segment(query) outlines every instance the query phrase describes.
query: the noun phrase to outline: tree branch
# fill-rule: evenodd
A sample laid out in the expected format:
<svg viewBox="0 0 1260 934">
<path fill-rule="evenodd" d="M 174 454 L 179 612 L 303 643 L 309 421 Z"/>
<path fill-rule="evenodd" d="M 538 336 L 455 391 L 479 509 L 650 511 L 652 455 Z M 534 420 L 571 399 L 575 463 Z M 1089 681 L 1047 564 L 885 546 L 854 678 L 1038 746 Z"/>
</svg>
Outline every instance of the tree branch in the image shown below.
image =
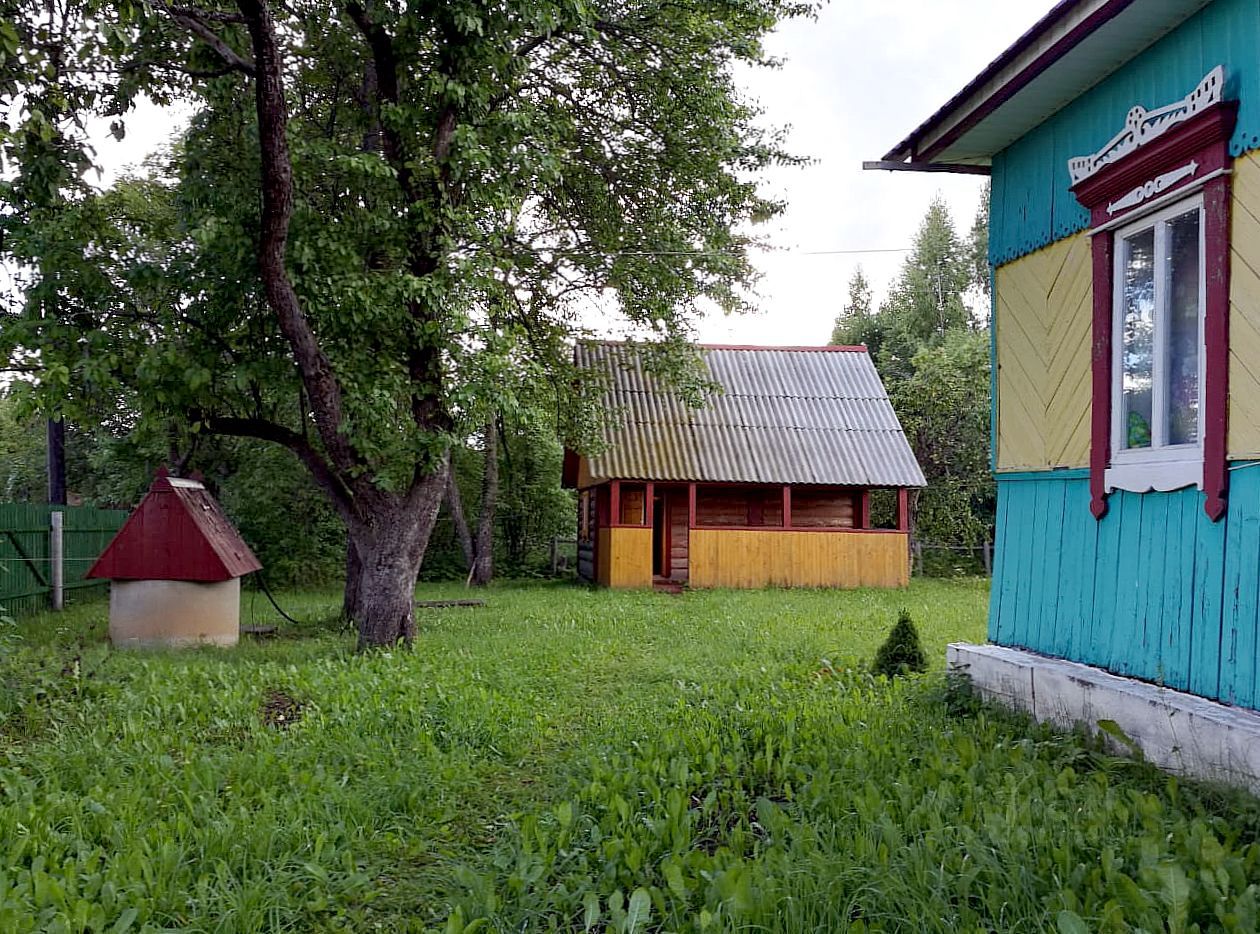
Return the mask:
<svg viewBox="0 0 1260 934">
<path fill-rule="evenodd" d="M 164 3 L 162 7 L 173 21 L 205 42 L 230 68 L 253 76 L 256 71 L 254 62 L 236 52 L 212 29 L 208 26 L 202 17 L 210 15 L 185 7 L 175 7 Z M 243 17 L 226 21 L 244 22 Z"/>
<path fill-rule="evenodd" d="M 255 90 L 261 164 L 263 205 L 259 243 L 259 270 L 268 304 L 276 315 L 298 365 L 324 451 L 337 471 L 346 477 L 364 465 L 344 434 L 344 408 L 341 388 L 332 367 L 302 309 L 285 264 L 289 225 L 293 210 L 293 174 L 286 133 L 288 119 L 280 51 L 271 14 L 265 0 L 237 0 L 252 38 L 256 63 Z"/>
<path fill-rule="evenodd" d="M 318 451 L 300 434 L 284 426 L 259 418 L 203 416 L 199 418 L 212 434 L 250 438 L 276 443 L 289 449 L 299 458 L 311 473 L 318 485 L 330 495 L 340 510 L 350 510 L 353 504 L 353 493 L 347 488 L 330 468 Z"/>
</svg>

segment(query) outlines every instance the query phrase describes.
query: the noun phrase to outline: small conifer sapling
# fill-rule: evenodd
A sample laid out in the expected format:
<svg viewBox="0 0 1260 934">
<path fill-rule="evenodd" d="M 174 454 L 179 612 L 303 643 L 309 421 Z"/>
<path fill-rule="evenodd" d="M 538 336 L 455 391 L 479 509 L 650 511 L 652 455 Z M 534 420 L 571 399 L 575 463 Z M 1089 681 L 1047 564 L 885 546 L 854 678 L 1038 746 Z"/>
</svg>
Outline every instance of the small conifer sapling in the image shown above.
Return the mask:
<svg viewBox="0 0 1260 934">
<path fill-rule="evenodd" d="M 901 609 L 896 623 L 885 642 L 881 645 L 875 656 L 872 666 L 873 673 L 894 677 L 911 672 L 924 672 L 927 668 L 927 658 L 921 644 L 917 630 L 907 610 Z"/>
</svg>

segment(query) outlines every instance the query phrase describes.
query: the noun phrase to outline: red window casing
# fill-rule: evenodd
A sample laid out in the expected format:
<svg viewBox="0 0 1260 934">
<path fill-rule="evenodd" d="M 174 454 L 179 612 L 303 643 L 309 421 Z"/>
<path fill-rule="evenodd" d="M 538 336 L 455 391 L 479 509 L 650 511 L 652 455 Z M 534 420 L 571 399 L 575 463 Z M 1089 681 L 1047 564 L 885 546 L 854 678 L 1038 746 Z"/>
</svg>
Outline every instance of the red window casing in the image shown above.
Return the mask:
<svg viewBox="0 0 1260 934">
<path fill-rule="evenodd" d="M 1204 273 L 1205 277 L 1203 423 L 1203 487 L 1206 513 L 1214 522 L 1225 514 L 1227 486 L 1226 441 L 1228 395 L 1229 239 L 1231 194 L 1228 144 L 1237 116 L 1237 101 L 1221 101 L 1074 185 L 1071 190 L 1081 204 L 1090 211 L 1092 231 L 1093 311 L 1092 396 L 1090 469 L 1091 511 L 1100 520 L 1107 512 L 1105 475 L 1111 458 L 1113 362 L 1114 230 L 1158 206 L 1202 190 L 1204 205 Z M 1161 176 L 1194 162 L 1195 172 L 1162 189 L 1154 184 Z M 1146 193 L 1128 207 L 1117 207 L 1117 201 L 1138 196 L 1140 190 Z"/>
</svg>

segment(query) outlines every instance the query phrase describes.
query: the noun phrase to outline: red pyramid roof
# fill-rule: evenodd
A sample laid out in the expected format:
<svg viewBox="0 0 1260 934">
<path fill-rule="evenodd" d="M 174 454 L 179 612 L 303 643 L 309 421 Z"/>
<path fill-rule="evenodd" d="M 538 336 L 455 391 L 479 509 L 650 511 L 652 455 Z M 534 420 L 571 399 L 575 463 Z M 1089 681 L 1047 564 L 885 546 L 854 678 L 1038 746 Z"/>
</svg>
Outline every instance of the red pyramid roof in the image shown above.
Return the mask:
<svg viewBox="0 0 1260 934">
<path fill-rule="evenodd" d="M 88 577 L 121 580 L 181 580 L 207 582 L 226 581 L 261 569 L 261 565 L 213 498 L 201 483 L 193 480 L 169 477 L 165 468 L 161 468 L 147 494 L 89 571 Z"/>
</svg>

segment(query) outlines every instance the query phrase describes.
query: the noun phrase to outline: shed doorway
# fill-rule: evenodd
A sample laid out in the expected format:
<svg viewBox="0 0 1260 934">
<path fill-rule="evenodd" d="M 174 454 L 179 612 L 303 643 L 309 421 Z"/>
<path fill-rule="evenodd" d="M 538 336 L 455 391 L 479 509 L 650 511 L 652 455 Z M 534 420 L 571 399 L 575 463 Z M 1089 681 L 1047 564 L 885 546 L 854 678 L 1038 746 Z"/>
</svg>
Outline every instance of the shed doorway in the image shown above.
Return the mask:
<svg viewBox="0 0 1260 934">
<path fill-rule="evenodd" d="M 688 577 L 689 531 L 689 495 L 687 487 L 657 487 L 654 497 L 653 510 L 652 570 L 654 582 L 663 585 L 685 583 Z"/>
</svg>

